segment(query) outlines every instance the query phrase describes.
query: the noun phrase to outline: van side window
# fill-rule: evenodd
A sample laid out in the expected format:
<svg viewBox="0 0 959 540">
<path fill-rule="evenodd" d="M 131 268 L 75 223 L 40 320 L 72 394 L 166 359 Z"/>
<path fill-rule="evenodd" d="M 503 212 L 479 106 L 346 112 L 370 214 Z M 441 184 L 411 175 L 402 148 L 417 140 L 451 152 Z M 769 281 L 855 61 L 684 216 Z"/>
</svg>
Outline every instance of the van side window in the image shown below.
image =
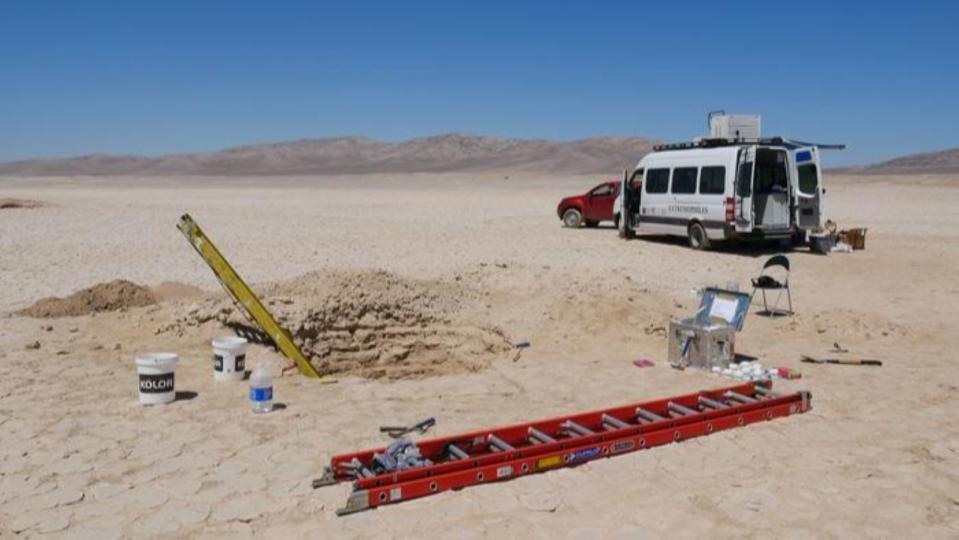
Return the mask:
<svg viewBox="0 0 959 540">
<path fill-rule="evenodd" d="M 671 193 L 675 194 L 693 194 L 696 190 L 696 182 L 698 169 L 694 167 L 685 167 L 683 168 L 677 168 L 673 170 L 673 176 Z"/>
<path fill-rule="evenodd" d="M 723 194 L 725 191 L 725 167 L 721 166 L 711 166 L 701 168 L 700 177 L 699 194 Z"/>
<path fill-rule="evenodd" d="M 645 186 L 646 193 L 651 194 L 662 193 L 666 193 L 668 189 L 669 175 L 670 169 L 651 169 L 647 171 Z"/>
</svg>

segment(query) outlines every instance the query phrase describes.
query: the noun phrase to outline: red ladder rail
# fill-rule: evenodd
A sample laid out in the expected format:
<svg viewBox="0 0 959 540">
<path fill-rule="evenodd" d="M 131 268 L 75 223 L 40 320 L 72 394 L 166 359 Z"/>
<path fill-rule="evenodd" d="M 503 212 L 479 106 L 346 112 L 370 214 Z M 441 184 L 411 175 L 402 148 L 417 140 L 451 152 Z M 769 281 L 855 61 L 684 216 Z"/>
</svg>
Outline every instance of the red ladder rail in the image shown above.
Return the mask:
<svg viewBox="0 0 959 540">
<path fill-rule="evenodd" d="M 421 441 L 416 444 L 422 456 L 432 461 L 433 465 L 377 474 L 373 461 L 374 454 L 383 452 L 384 448 L 337 455 L 332 458 L 323 478 L 314 482 L 314 487 L 353 480 L 353 491 L 345 508 L 336 511 L 341 515 L 454 489 L 580 464 L 590 460 L 680 441 L 685 439 L 775 418 L 805 412 L 811 408 L 811 396 L 807 391 L 780 395 L 771 392 L 771 382 L 747 383 L 658 400 L 627 405 Z"/>
</svg>

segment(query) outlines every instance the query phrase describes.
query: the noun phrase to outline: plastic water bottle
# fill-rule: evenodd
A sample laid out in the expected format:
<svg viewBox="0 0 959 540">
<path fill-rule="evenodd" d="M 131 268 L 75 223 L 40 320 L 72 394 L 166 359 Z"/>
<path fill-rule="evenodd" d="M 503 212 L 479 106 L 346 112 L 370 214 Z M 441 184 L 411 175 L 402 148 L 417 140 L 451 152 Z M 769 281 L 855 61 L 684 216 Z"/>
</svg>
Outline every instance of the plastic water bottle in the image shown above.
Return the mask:
<svg viewBox="0 0 959 540">
<path fill-rule="evenodd" d="M 251 374 L 250 381 L 249 397 L 252 404 L 252 409 L 254 413 L 267 413 L 272 411 L 273 407 L 273 388 L 272 375 L 268 367 L 264 363 L 260 363 Z"/>
</svg>

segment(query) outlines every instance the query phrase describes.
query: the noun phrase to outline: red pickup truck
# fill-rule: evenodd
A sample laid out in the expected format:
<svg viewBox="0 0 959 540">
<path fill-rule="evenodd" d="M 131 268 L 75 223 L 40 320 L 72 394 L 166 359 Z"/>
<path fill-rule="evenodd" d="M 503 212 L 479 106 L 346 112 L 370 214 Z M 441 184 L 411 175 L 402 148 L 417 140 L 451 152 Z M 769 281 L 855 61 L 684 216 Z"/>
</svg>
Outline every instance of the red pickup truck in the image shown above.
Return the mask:
<svg viewBox="0 0 959 540">
<path fill-rule="evenodd" d="M 619 193 L 621 182 L 617 181 L 609 181 L 598 185 L 584 194 L 563 198 L 556 209 L 558 215 L 566 227 L 575 228 L 584 224 L 588 227 L 595 227 L 602 221 L 613 221 L 614 225 L 618 228 L 618 216 L 614 217 L 613 208 L 614 203 Z"/>
</svg>

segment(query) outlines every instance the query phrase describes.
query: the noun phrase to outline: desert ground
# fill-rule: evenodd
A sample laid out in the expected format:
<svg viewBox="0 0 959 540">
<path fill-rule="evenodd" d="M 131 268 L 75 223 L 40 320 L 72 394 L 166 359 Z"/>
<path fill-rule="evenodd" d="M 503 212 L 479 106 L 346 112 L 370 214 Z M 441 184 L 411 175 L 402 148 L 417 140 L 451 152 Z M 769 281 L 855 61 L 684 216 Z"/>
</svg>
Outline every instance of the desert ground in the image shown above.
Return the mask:
<svg viewBox="0 0 959 540">
<path fill-rule="evenodd" d="M 311 489 L 331 455 L 386 444 L 377 427 L 437 417 L 430 437 L 734 384 L 732 380 L 667 365 L 665 330 L 671 318 L 691 315 L 697 303 L 693 289 L 733 282 L 746 289 L 775 245 L 692 251 L 679 242 L 660 239 L 621 240 L 611 228 L 564 230 L 554 210 L 559 197 L 582 192 L 602 179 L 450 174 L 383 174 L 330 177 L 229 178 L 65 177 L 0 179 L 0 199 L 21 201 L 0 208 L 0 537 L 164 537 L 430 538 L 833 537 L 958 537 L 959 528 L 959 381 L 955 344 L 959 314 L 959 177 L 828 177 L 828 215 L 842 227 L 868 227 L 866 250 L 820 257 L 799 249 L 791 253 L 794 317 L 766 318 L 751 312 L 735 345 L 767 365 L 799 369 L 802 379 L 775 382 L 774 389 L 812 391 L 812 412 L 521 479 L 445 493 L 345 517 L 334 515 L 349 493 L 349 484 Z M 275 379 L 276 400 L 286 407 L 263 416 L 250 413 L 245 383 L 213 382 L 210 338 L 231 333 L 230 324 L 240 321 L 209 270 L 174 225 L 188 211 L 337 383 L 323 385 L 292 372 Z M 179 353 L 176 384 L 183 397 L 168 406 L 143 407 L 137 401 L 136 353 L 153 349 Z M 800 354 L 826 356 L 835 341 L 859 356 L 883 360 L 879 367 L 800 364 Z M 277 377 L 286 362 L 277 352 L 255 344 L 249 362 L 268 362 Z M 145 300 L 134 302 L 105 285 L 120 279 L 133 282 Z M 102 286 L 73 302 L 35 305 L 38 300 Z M 637 369 L 636 358 L 652 358 L 656 367 Z M 101 294 L 115 297 L 93 313 Z"/>
</svg>

